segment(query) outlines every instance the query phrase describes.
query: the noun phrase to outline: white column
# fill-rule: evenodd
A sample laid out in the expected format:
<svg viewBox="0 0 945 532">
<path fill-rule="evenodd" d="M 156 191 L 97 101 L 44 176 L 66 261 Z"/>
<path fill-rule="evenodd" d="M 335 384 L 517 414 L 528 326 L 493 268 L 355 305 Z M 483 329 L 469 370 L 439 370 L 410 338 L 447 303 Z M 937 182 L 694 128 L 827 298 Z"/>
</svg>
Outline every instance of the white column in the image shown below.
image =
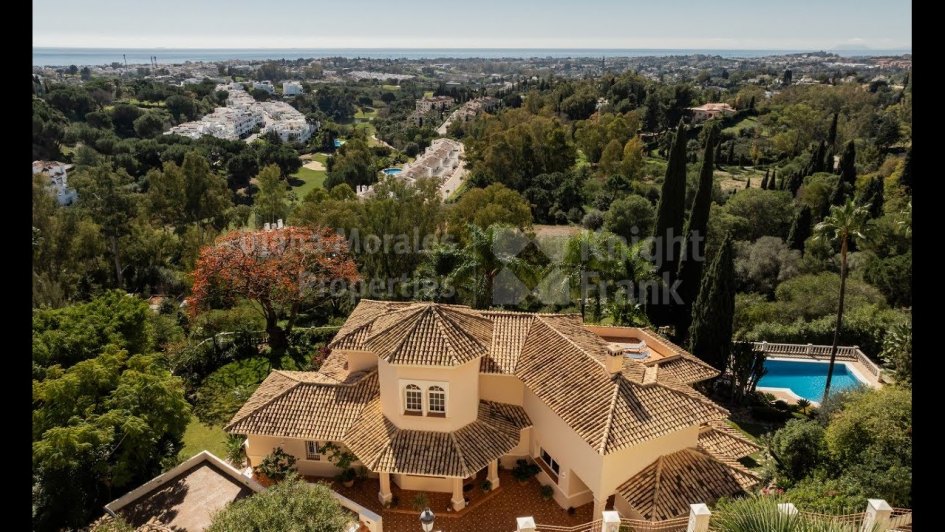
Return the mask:
<svg viewBox="0 0 945 532">
<path fill-rule="evenodd" d="M 536 525 L 533 516 L 527 516 L 525 517 L 517 517 L 517 525 L 516 532 L 536 532 Z"/>
<path fill-rule="evenodd" d="M 380 490 L 378 494 L 378 498 L 382 505 L 386 505 L 392 501 L 392 494 L 390 484 L 390 472 L 379 472 Z"/>
<path fill-rule="evenodd" d="M 690 511 L 689 520 L 687 528 L 687 532 L 708 532 L 709 522 L 712 514 L 706 504 L 700 503 L 698 504 L 690 504 Z"/>
<path fill-rule="evenodd" d="M 451 502 L 454 510 L 457 511 L 462 510 L 465 506 L 465 501 L 463 493 L 463 479 L 459 478 L 452 478 L 452 497 Z"/>
<path fill-rule="evenodd" d="M 593 511 L 592 515 L 600 515 L 604 512 L 606 505 L 606 498 L 598 499 L 594 497 Z"/>
<path fill-rule="evenodd" d="M 890 527 L 890 523 L 892 508 L 884 499 L 868 499 L 866 514 L 863 525 L 863 530 L 874 530 L 877 532 L 886 532 Z"/>
<path fill-rule="evenodd" d="M 620 516 L 618 512 L 614 511 L 602 511 L 602 519 L 601 532 L 620 532 Z"/>
<path fill-rule="evenodd" d="M 797 514 L 798 512 L 794 504 L 790 503 L 779 503 L 777 506 L 779 512 L 792 516 Z"/>
<path fill-rule="evenodd" d="M 488 470 L 487 479 L 491 485 L 491 489 L 495 489 L 499 487 L 500 483 L 498 472 L 498 459 L 491 461 L 488 465 Z"/>
</svg>

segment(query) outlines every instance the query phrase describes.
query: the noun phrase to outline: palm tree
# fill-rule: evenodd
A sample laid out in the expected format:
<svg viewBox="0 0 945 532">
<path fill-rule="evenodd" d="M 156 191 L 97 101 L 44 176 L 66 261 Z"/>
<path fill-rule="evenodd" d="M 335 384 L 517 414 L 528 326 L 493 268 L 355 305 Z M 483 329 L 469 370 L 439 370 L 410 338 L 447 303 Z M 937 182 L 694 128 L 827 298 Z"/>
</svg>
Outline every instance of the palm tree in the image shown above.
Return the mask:
<svg viewBox="0 0 945 532">
<path fill-rule="evenodd" d="M 828 396 L 838 347 L 839 335 L 842 324 L 847 266 L 847 255 L 850 241 L 862 240 L 866 238 L 864 233 L 869 213 L 865 208 L 855 205 L 851 199 L 844 204 L 831 207 L 829 215 L 814 227 L 815 238 L 827 240 L 831 242 L 839 241 L 841 263 L 839 299 L 836 325 L 834 333 L 823 399 L 826 400 Z"/>
<path fill-rule="evenodd" d="M 524 283 L 529 284 L 534 281 L 536 267 L 525 258 L 517 255 L 521 248 L 516 242 L 527 237 L 515 228 L 495 223 L 484 229 L 474 224 L 468 224 L 468 238 L 462 249 L 462 261 L 456 267 L 447 281 L 452 286 L 465 289 L 471 296 L 473 308 L 488 308 L 493 302 L 493 290 L 496 278 L 502 270 L 507 270 Z"/>
</svg>

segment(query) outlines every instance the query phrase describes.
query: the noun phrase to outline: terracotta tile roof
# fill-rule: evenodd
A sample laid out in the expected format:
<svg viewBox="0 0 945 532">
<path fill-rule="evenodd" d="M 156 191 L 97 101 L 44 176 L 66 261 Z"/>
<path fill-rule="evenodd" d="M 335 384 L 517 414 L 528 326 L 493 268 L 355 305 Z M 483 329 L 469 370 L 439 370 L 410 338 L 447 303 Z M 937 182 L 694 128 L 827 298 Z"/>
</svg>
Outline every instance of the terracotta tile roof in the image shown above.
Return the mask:
<svg viewBox="0 0 945 532">
<path fill-rule="evenodd" d="M 352 384 L 358 381 L 369 372 L 361 371 L 350 372 L 347 367 L 347 358 L 342 351 L 333 351 L 328 356 L 319 369 L 317 373 L 322 375 L 326 378 L 340 384 Z"/>
<path fill-rule="evenodd" d="M 492 344 L 490 350 L 482 359 L 480 369 L 481 373 L 504 373 L 509 374 L 514 373 L 521 349 L 535 316 L 531 314 L 508 312 L 482 312 L 482 314 L 491 318 L 493 322 Z"/>
<path fill-rule="evenodd" d="M 358 417 L 367 403 L 378 396 L 379 390 L 376 371 L 367 374 L 354 384 L 338 384 L 334 382 L 323 382 L 331 379 L 316 372 L 289 372 L 276 370 L 272 372 L 224 429 L 229 433 L 265 435 L 304 439 L 340 440 Z"/>
<path fill-rule="evenodd" d="M 333 349 L 360 349 L 362 344 L 370 329 L 371 324 L 378 318 L 394 311 L 410 305 L 410 302 L 400 302 L 378 301 L 366 299 L 362 299 L 336 334 L 329 347 Z"/>
<path fill-rule="evenodd" d="M 667 351 L 673 354 L 644 364 L 649 365 L 658 365 L 663 376 L 672 378 L 681 383 L 690 384 L 718 376 L 720 372 L 712 366 L 689 353 L 684 349 L 661 335 L 641 327 L 638 331 L 648 345 L 659 344 Z"/>
<path fill-rule="evenodd" d="M 393 364 L 440 366 L 453 366 L 463 364 L 488 353 L 492 340 L 492 320 L 466 307 L 428 303 L 417 303 L 374 318 L 367 337 L 363 340 L 362 349 L 370 351 Z"/>
<path fill-rule="evenodd" d="M 578 346 L 588 344 L 595 350 L 595 345 L 581 337 L 567 338 L 548 323 L 558 323 L 540 316 L 532 325 L 522 349 L 516 374 L 530 390 L 570 426 L 590 445 L 602 455 L 691 426 L 726 417 L 728 412 L 689 387 L 678 384 L 655 381 L 646 383 L 645 370 L 641 371 L 637 363 L 625 360 L 623 371 L 613 376 L 607 373 L 602 363 Z"/>
<path fill-rule="evenodd" d="M 720 497 L 737 494 L 750 489 L 761 480 L 743 467 L 720 461 L 701 451 L 692 448 L 688 448 L 674 453 L 662 456 L 617 488 L 616 494 L 622 497 L 647 520 L 663 520 L 689 514 L 689 504 L 700 502 L 711 504 Z"/>
<path fill-rule="evenodd" d="M 357 422 L 353 424 L 343 440 L 350 450 L 372 471 L 464 478 L 474 474 L 515 447 L 519 443 L 521 429 L 532 424 L 521 407 L 487 402 L 480 404 L 480 418 L 453 432 L 441 432 L 397 429 L 382 413 L 379 398 L 367 405 Z"/>
<path fill-rule="evenodd" d="M 669 376 L 679 382 L 686 384 L 691 384 L 715 377 L 719 375 L 719 371 L 699 360 L 692 360 L 690 357 L 680 356 L 667 360 L 661 360 L 655 363 L 660 369 L 662 375 Z"/>
<path fill-rule="evenodd" d="M 701 428 L 698 438 L 698 446 L 709 454 L 719 459 L 736 460 L 759 451 L 762 447 L 744 436 L 737 430 L 724 421 L 714 421 Z"/>
</svg>

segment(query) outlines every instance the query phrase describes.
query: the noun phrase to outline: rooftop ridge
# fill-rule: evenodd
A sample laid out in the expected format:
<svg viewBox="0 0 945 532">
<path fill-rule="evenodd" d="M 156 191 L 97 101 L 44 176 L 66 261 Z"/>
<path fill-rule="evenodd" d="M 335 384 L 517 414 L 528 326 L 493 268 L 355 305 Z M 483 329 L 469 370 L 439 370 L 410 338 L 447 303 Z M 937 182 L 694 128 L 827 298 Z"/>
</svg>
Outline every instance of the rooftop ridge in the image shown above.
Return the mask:
<svg viewBox="0 0 945 532">
<path fill-rule="evenodd" d="M 613 422 L 616 403 L 617 398 L 619 394 L 621 383 L 618 381 L 614 383 L 614 390 L 612 395 L 600 445 L 598 449 L 599 454 L 605 454 Z"/>
</svg>

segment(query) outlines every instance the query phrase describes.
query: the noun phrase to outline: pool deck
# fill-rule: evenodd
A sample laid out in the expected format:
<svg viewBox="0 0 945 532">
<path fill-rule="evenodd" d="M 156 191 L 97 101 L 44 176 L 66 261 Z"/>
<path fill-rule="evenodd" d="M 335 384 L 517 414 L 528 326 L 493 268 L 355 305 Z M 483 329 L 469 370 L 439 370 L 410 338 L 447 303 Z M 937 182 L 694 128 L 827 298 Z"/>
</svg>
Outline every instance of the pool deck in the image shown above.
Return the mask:
<svg viewBox="0 0 945 532">
<path fill-rule="evenodd" d="M 846 365 L 850 372 L 861 382 L 872 388 L 880 388 L 882 385 L 877 377 L 871 373 L 865 365 L 859 361 L 841 360 L 837 360 L 835 364 L 842 364 Z M 803 398 L 794 393 L 791 389 L 787 388 L 763 387 L 759 385 L 756 389 L 759 391 L 772 394 L 778 399 L 783 400 L 790 404 L 795 404 Z M 829 357 L 825 357 L 820 355 L 813 355 L 803 356 L 794 355 L 790 356 L 768 356 L 766 360 L 773 361 L 829 362 Z M 819 402 L 815 401 L 809 401 L 814 405 L 819 406 Z"/>
</svg>

